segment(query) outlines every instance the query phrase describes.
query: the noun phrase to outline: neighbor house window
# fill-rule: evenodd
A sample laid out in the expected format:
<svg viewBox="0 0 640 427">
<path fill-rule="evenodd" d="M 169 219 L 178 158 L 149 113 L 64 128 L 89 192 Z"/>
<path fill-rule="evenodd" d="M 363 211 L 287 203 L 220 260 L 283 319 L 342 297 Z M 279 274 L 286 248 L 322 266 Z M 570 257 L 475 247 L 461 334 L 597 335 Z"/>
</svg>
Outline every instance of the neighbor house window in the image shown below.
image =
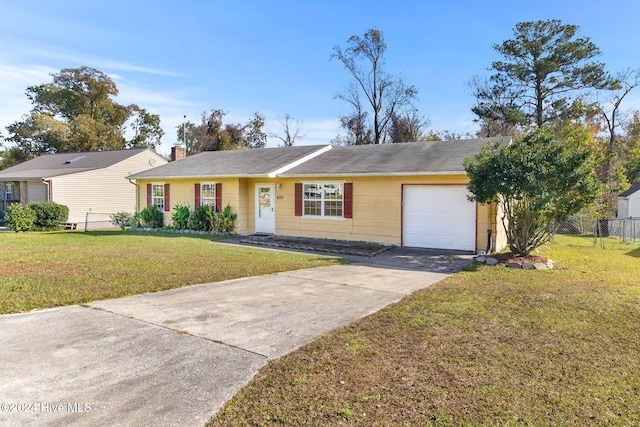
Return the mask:
<svg viewBox="0 0 640 427">
<path fill-rule="evenodd" d="M 343 204 L 344 198 L 343 187 L 343 183 L 331 182 L 326 182 L 322 183 L 303 183 L 303 216 L 310 216 L 338 218 L 343 218 Z"/>
<path fill-rule="evenodd" d="M 9 182 L 5 184 L 5 196 L 4 200 L 5 200 L 9 201 L 14 200 L 14 184 L 10 182 Z"/>
<path fill-rule="evenodd" d="M 151 204 L 161 211 L 164 211 L 165 206 L 164 205 L 165 198 L 164 189 L 164 184 L 151 184 Z"/>
</svg>

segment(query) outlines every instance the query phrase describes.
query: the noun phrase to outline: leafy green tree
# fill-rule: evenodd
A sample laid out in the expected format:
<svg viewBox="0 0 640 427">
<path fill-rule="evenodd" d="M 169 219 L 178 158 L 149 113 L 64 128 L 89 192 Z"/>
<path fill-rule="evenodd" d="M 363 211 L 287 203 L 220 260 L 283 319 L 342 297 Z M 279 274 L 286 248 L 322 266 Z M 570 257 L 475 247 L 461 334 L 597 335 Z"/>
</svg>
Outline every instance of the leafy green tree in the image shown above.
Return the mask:
<svg viewBox="0 0 640 427">
<path fill-rule="evenodd" d="M 627 179 L 630 184 L 640 183 L 640 111 L 635 111 L 630 121 L 625 126 L 625 156 L 623 164 L 623 169 Z"/>
<path fill-rule="evenodd" d="M 579 26 L 564 24 L 558 19 L 532 22 L 519 22 L 513 30 L 514 37 L 492 47 L 503 56 L 505 60 L 493 62 L 491 68 L 496 72 L 490 79 L 490 84 L 485 88 L 476 92 L 477 105 L 473 110 L 480 120 L 489 123 L 494 120 L 500 120 L 506 125 L 525 123 L 539 128 L 551 121 L 558 119 L 565 119 L 580 112 L 572 96 L 590 89 L 601 89 L 615 87 L 617 82 L 606 73 L 603 64 L 592 59 L 600 55 L 600 49 L 587 37 L 577 37 Z"/>
<path fill-rule="evenodd" d="M 485 145 L 475 159 L 466 158 L 465 167 L 470 179 L 468 189 L 473 195 L 471 199 L 483 204 L 496 203 L 503 213 L 502 221 L 510 250 L 515 254 L 526 255 L 549 240 L 553 232 L 553 224 L 562 222 L 584 207 L 594 203 L 601 190 L 601 184 L 596 173 L 596 156 L 584 141 L 590 136 L 584 128 L 575 127 L 561 136 L 553 137 L 548 130 L 540 129 L 530 133 L 522 139 L 507 145 L 492 143 Z"/>
<path fill-rule="evenodd" d="M 159 144 L 164 133 L 160 125 L 160 119 L 159 115 L 150 114 L 146 109 L 140 107 L 135 104 L 128 105 L 130 128 L 133 133 L 133 138 L 126 143 L 127 148 L 135 148 L 148 147 L 155 150 L 156 146 Z"/>
<path fill-rule="evenodd" d="M 244 125 L 240 124 L 224 124 L 223 119 L 227 112 L 217 109 L 203 112 L 201 116 L 201 123 L 197 125 L 191 122 L 187 122 L 177 128 L 177 139 L 186 145 L 187 156 L 205 151 L 217 151 L 265 147 L 267 135 L 263 130 L 265 122 L 264 116 L 258 112 Z"/>
<path fill-rule="evenodd" d="M 264 148 L 267 140 L 267 134 L 263 130 L 265 123 L 265 117 L 261 113 L 257 112 L 254 115 L 243 128 L 243 133 L 242 144 L 243 148 Z"/>
<path fill-rule="evenodd" d="M 513 87 L 503 74 L 496 74 L 487 79 L 475 75 L 468 83 L 477 102 L 471 110 L 477 117 L 473 120 L 481 126 L 476 135 L 480 137 L 489 137 L 513 135 L 518 129 L 527 124 L 528 120 L 522 109 L 524 102 L 522 98 L 524 92 Z"/>
<path fill-rule="evenodd" d="M 350 105 L 354 112 L 341 118 L 341 124 L 354 138 L 347 138 L 347 142 L 353 140 L 354 144 L 369 143 L 378 144 L 386 142 L 388 129 L 394 116 L 400 114 L 404 108 L 413 109 L 412 103 L 417 96 L 418 90 L 412 85 L 406 84 L 402 78 L 391 75 L 384 70 L 385 60 L 384 55 L 387 47 L 381 31 L 371 28 L 365 32 L 363 36 L 354 35 L 348 39 L 348 46 L 344 49 L 339 46 L 334 47 L 334 52 L 330 58 L 339 60 L 354 79 L 354 83 L 335 97 Z M 363 108 L 362 95 L 366 101 L 367 109 Z"/>
<path fill-rule="evenodd" d="M 153 146 L 158 143 L 163 134 L 159 124 L 159 117 L 148 113 L 134 104 L 128 107 L 119 104 L 112 99 L 119 94 L 116 85 L 105 73 L 85 66 L 78 68 L 69 68 L 52 75 L 53 82 L 27 87 L 27 97 L 33 102 L 33 110 L 21 121 L 17 121 L 7 127 L 10 135 L 7 139 L 27 158 L 46 153 L 81 151 L 90 151 L 100 149 L 119 149 L 128 147 Z M 132 120 L 133 138 L 130 142 L 125 140 L 125 122 Z"/>
</svg>

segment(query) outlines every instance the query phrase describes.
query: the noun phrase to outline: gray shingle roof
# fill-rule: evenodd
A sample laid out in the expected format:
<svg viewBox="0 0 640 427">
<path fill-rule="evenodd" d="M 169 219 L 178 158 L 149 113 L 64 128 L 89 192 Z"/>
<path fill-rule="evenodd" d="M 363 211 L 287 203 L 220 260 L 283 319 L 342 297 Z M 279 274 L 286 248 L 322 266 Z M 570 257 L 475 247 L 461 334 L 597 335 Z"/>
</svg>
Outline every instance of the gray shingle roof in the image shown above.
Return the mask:
<svg viewBox="0 0 640 427">
<path fill-rule="evenodd" d="M 134 179 L 147 178 L 155 179 L 174 178 L 221 177 L 265 177 L 272 176 L 283 168 L 302 160 L 310 156 L 316 155 L 331 147 L 327 145 L 317 146 L 306 146 L 227 151 L 204 152 L 139 173 L 133 175 L 129 177 Z"/>
<path fill-rule="evenodd" d="M 0 171 L 0 180 L 21 180 L 47 178 L 109 167 L 144 151 L 149 150 L 146 148 L 102 151 L 68 153 L 48 154 L 27 161 L 4 170 Z"/>
<path fill-rule="evenodd" d="M 490 141 L 496 141 L 507 144 L 511 138 L 498 137 L 467 140 L 372 145 L 337 147 L 322 155 L 289 170 L 279 175 L 285 177 L 350 176 L 385 175 L 421 175 L 466 173 L 463 166 L 463 159 L 475 156 L 483 145 Z"/>
<path fill-rule="evenodd" d="M 635 192 L 640 190 L 640 183 L 636 183 L 627 190 L 620 194 L 619 197 L 627 197 L 635 193 Z"/>
<path fill-rule="evenodd" d="M 500 137 L 467 140 L 337 147 L 325 146 L 306 146 L 230 151 L 204 152 L 130 176 L 135 179 L 145 178 L 152 179 L 218 177 L 293 177 L 393 175 L 464 174 L 463 159 L 475 156 L 483 145 L 490 141 L 508 143 L 511 139 Z"/>
</svg>

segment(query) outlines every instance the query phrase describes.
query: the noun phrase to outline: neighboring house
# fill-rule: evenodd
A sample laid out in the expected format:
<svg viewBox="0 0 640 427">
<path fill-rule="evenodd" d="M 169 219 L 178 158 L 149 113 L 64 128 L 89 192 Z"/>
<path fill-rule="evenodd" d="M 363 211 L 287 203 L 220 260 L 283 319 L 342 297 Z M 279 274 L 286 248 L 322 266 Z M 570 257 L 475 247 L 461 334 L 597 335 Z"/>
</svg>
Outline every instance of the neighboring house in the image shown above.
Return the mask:
<svg viewBox="0 0 640 427">
<path fill-rule="evenodd" d="M 108 215 L 119 211 L 136 212 L 136 186 L 125 177 L 167 163 L 167 160 L 150 149 L 141 148 L 137 149 L 71 153 L 47 154 L 0 171 L 0 219 L 3 219 L 9 205 L 13 203 L 28 203 L 38 201 L 53 201 L 69 207 L 68 222 L 84 228 L 86 222 L 87 228 L 112 227 Z"/>
<path fill-rule="evenodd" d="M 492 249 L 500 249 L 506 245 L 504 230 L 498 224 L 497 207 L 468 202 L 467 177 L 462 160 L 476 155 L 488 139 L 472 140 L 337 147 L 325 146 L 306 146 L 202 153 L 130 176 L 138 185 L 138 209 L 154 204 L 165 213 L 165 224 L 171 224 L 171 215 L 176 205 L 197 206 L 210 203 L 218 211 L 228 204 L 237 216 L 235 231 L 241 234 L 257 233 L 376 242 L 408 246 L 472 251 L 487 250 L 489 233 Z"/>
<path fill-rule="evenodd" d="M 618 218 L 640 218 L 640 183 L 637 183 L 627 190 L 619 195 L 618 196 Z"/>
</svg>

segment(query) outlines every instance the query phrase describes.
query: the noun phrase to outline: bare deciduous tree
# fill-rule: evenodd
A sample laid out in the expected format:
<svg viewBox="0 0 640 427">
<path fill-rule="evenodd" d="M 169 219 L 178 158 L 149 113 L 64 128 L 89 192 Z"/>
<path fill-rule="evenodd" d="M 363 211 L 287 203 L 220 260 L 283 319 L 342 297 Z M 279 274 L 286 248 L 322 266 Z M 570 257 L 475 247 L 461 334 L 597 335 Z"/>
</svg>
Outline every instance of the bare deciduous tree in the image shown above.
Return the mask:
<svg viewBox="0 0 640 427">
<path fill-rule="evenodd" d="M 354 124 L 361 128 L 363 124 L 371 130 L 372 138 L 365 142 L 377 144 L 385 142 L 392 117 L 406 107 L 410 107 L 412 102 L 417 97 L 417 90 L 414 86 L 406 84 L 400 77 L 396 77 L 384 71 L 384 53 L 387 47 L 381 32 L 373 27 L 365 32 L 363 37 L 355 35 L 349 38 L 347 48 L 343 49 L 339 46 L 334 46 L 334 53 L 330 56 L 339 60 L 354 78 L 355 84 L 348 87 L 346 91 L 335 96 L 354 107 L 355 113 L 341 117 L 342 126 Z M 345 127 L 346 131 L 361 136 L 355 140 L 362 143 L 361 137 L 367 134 L 369 130 L 355 129 Z M 364 95 L 371 110 L 371 116 L 362 109 L 360 94 Z M 372 125 L 365 124 L 370 120 Z"/>
<path fill-rule="evenodd" d="M 282 126 L 283 134 L 275 133 L 276 132 L 268 133 L 270 137 L 276 138 L 282 141 L 284 147 L 289 147 L 294 145 L 296 141 L 301 139 L 305 136 L 302 132 L 302 123 L 299 121 L 294 119 L 291 115 L 287 113 L 284 117 L 280 118 L 279 121 Z"/>
</svg>

